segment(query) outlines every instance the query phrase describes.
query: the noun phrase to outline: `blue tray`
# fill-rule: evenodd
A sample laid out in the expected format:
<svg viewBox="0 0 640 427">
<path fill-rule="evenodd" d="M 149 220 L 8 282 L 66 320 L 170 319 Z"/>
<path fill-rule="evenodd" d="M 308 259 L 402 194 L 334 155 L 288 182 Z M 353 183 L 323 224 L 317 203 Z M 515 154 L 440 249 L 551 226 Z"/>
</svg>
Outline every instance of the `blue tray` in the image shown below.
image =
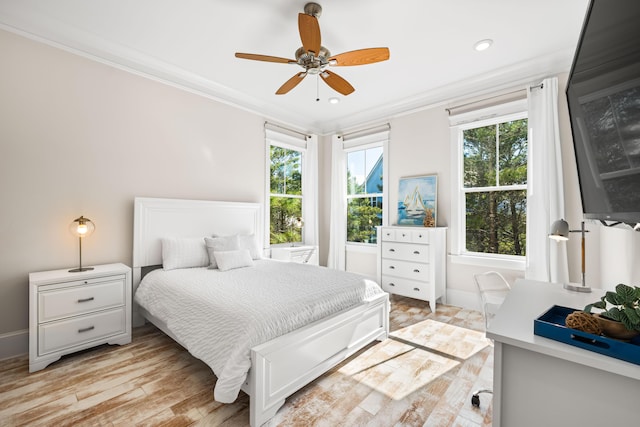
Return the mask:
<svg viewBox="0 0 640 427">
<path fill-rule="evenodd" d="M 584 332 L 566 327 L 565 320 L 568 315 L 577 310 L 575 309 L 555 305 L 538 318 L 534 320 L 534 334 L 571 345 L 632 363 L 640 365 L 640 337 L 636 337 L 632 340 L 628 342 L 621 341 L 597 335 Z"/>
</svg>

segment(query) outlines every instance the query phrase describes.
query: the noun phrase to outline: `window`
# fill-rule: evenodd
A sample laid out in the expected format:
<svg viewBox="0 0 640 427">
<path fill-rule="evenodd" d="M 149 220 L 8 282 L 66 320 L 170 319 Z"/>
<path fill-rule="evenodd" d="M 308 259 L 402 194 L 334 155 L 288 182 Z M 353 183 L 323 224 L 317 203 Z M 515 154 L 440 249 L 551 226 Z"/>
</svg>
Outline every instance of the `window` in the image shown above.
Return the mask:
<svg viewBox="0 0 640 427">
<path fill-rule="evenodd" d="M 265 221 L 269 228 L 269 245 L 301 243 L 312 245 L 317 244 L 317 136 L 313 135 L 305 135 L 297 132 L 284 129 L 274 125 L 265 124 L 266 156 L 266 199 L 268 203 L 265 214 Z"/>
<path fill-rule="evenodd" d="M 376 243 L 376 226 L 381 226 L 383 217 L 383 148 L 381 142 L 366 148 L 360 148 L 346 152 L 347 162 L 347 224 L 347 242 L 370 243 Z"/>
<path fill-rule="evenodd" d="M 528 123 L 525 104 L 518 102 L 509 109 L 523 109 L 519 112 L 500 115 L 495 114 L 489 119 L 468 122 L 452 127 L 452 139 L 454 143 L 454 158 L 456 163 L 453 169 L 455 186 L 458 190 L 458 198 L 454 197 L 453 210 L 454 221 L 453 253 L 459 255 L 482 256 L 501 258 L 520 258 L 526 255 L 527 175 Z M 488 111 L 484 110 L 480 113 L 486 117 Z"/>
<path fill-rule="evenodd" d="M 270 147 L 270 195 L 269 202 L 270 210 L 269 214 L 270 228 L 270 244 L 302 242 L 302 234 L 302 171 L 303 153 L 298 150 L 272 145 Z"/>
</svg>

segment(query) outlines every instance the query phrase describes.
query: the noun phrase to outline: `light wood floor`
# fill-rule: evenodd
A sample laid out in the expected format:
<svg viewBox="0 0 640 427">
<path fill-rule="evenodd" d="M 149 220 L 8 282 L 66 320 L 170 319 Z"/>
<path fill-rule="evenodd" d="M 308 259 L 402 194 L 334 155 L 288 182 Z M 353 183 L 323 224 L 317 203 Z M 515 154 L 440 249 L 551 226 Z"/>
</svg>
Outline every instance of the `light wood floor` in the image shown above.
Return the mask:
<svg viewBox="0 0 640 427">
<path fill-rule="evenodd" d="M 482 333 L 483 321 L 480 313 L 439 304 L 436 314 L 431 313 L 426 302 L 392 296 L 391 339 L 374 343 L 290 397 L 267 426 L 444 426 L 475 427 L 491 425 L 491 396 L 481 395 L 481 408 L 474 408 L 469 402 L 474 390 L 492 387 L 493 349 Z M 40 372 L 28 374 L 28 356 L 0 361 L 0 426 L 248 426 L 248 398 L 243 392 L 234 404 L 220 404 L 212 400 L 215 378 L 209 368 L 154 327 L 150 325 L 134 329 L 132 343 L 125 346 L 102 346 L 64 357 Z"/>
</svg>

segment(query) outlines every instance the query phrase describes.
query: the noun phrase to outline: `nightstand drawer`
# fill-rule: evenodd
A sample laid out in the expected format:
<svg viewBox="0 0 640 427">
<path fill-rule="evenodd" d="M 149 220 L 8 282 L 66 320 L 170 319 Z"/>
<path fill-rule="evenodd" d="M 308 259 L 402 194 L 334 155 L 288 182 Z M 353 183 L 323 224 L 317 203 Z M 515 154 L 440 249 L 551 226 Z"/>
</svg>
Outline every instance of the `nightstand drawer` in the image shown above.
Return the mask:
<svg viewBox="0 0 640 427">
<path fill-rule="evenodd" d="M 111 277 L 107 280 L 83 281 L 75 282 L 76 286 L 47 291 L 38 292 L 39 323 L 45 322 L 104 309 L 125 305 L 125 275 L 121 276 Z"/>
<path fill-rule="evenodd" d="M 382 258 L 396 259 L 399 260 L 420 262 L 427 263 L 429 260 L 429 245 L 423 245 L 406 243 L 390 242 L 384 242 L 383 240 L 381 247 L 382 252 L 381 254 Z"/>
<path fill-rule="evenodd" d="M 395 277 L 383 276 L 382 281 L 382 288 L 387 292 L 418 299 L 425 299 L 430 289 L 430 285 L 423 282 Z"/>
<path fill-rule="evenodd" d="M 429 264 L 423 264 L 411 262 L 387 259 L 382 259 L 382 275 L 390 275 L 403 278 L 428 282 L 430 277 L 430 269 Z"/>
<path fill-rule="evenodd" d="M 42 355 L 71 347 L 78 344 L 82 344 L 94 340 L 104 338 L 114 335 L 121 334 L 126 332 L 126 328 L 125 307 L 116 309 L 45 324 L 38 327 L 38 355 Z"/>
</svg>

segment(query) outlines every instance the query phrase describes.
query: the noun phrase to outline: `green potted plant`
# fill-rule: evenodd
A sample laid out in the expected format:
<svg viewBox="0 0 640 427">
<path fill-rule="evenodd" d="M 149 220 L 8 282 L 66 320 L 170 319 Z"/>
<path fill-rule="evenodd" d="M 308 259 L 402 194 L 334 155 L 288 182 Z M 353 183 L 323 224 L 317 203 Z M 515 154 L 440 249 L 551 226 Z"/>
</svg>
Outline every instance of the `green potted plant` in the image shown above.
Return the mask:
<svg viewBox="0 0 640 427">
<path fill-rule="evenodd" d="M 603 297 L 597 302 L 585 306 L 584 311 L 587 313 L 591 313 L 592 308 L 601 309 L 601 312 L 593 314 L 597 319 L 599 323 L 604 335 L 620 339 L 631 339 L 636 335 L 640 334 L 640 287 L 634 287 L 623 284 L 618 284 L 614 291 L 607 291 Z"/>
</svg>

